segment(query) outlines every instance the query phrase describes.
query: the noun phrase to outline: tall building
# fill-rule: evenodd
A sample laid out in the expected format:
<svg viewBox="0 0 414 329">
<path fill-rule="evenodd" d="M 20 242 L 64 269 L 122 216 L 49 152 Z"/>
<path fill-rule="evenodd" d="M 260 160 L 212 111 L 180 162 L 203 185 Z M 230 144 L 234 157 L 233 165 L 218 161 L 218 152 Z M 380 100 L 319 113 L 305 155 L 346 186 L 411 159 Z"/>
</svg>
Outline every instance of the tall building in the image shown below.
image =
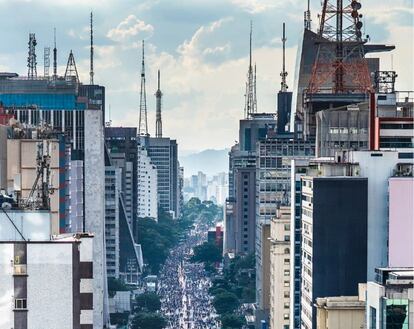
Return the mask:
<svg viewBox="0 0 414 329">
<path fill-rule="evenodd" d="M 134 220 L 137 218 L 138 200 L 138 149 L 137 128 L 129 127 L 105 127 L 105 143 L 110 155 L 112 164 L 118 167 L 122 168 L 122 197 L 124 201 L 128 218 L 128 222 L 133 225 Z"/>
<path fill-rule="evenodd" d="M 270 240 L 271 244 L 270 251 L 270 290 L 270 321 L 269 319 L 270 328 L 279 328 L 284 329 L 290 326 L 290 309 L 291 305 L 290 298 L 291 289 L 290 286 L 291 282 L 290 275 L 291 267 L 290 263 L 291 259 L 290 241 L 291 231 L 291 210 L 289 206 L 278 209 L 277 214 L 272 218 L 270 226 Z"/>
<path fill-rule="evenodd" d="M 157 168 L 149 156 L 147 151 L 144 147 L 140 147 L 139 151 L 138 170 L 138 217 L 142 218 L 147 217 L 153 218 L 154 220 L 158 220 L 158 185 Z"/>
<path fill-rule="evenodd" d="M 158 208 L 162 211 L 167 212 L 172 214 L 174 218 L 178 218 L 180 214 L 179 202 L 180 198 L 179 185 L 179 180 L 178 145 L 176 141 L 167 137 L 155 138 L 149 136 L 141 138 L 141 146 L 145 147 L 152 163 L 157 167 L 157 180 Z"/>
<path fill-rule="evenodd" d="M 291 160 L 297 158 L 309 159 L 314 156 L 314 143 L 294 138 L 293 134 L 287 134 L 281 135 L 270 133 L 267 138 L 257 143 L 256 182 L 256 220 L 255 224 L 256 236 L 255 241 L 256 263 L 256 298 L 259 309 L 263 310 L 266 318 L 270 310 L 263 305 L 269 305 L 270 291 L 266 288 L 269 286 L 264 277 L 265 276 L 264 263 L 261 256 L 264 252 L 263 247 L 263 240 L 261 239 L 263 227 L 270 225 L 271 220 L 277 213 L 279 206 L 291 206 Z"/>
<path fill-rule="evenodd" d="M 137 285 L 142 267 L 142 253 L 139 245 L 135 243 L 134 236 L 134 229 L 136 229 L 137 211 L 134 207 L 138 204 L 138 177 L 138 146 L 136 134 L 136 128 L 110 127 L 105 127 L 105 148 L 106 198 L 105 202 L 106 210 L 105 216 L 106 240 L 106 261 L 108 277 L 113 277 L 118 278 L 131 285 Z"/>
<path fill-rule="evenodd" d="M 367 239 L 369 239 L 368 230 L 368 182 L 366 178 L 329 176 L 321 175 L 303 177 L 302 182 L 302 251 L 301 325 L 302 329 L 316 328 L 316 310 L 314 306 L 315 299 L 323 297 L 348 296 L 357 295 L 358 283 L 367 282 Z"/>
<path fill-rule="evenodd" d="M 119 272 L 120 266 L 119 261 L 120 253 L 119 246 L 120 248 L 119 226 L 120 222 L 119 215 L 120 211 L 119 200 L 121 196 L 122 173 L 122 169 L 114 166 L 105 166 L 105 237 L 106 259 L 106 268 L 108 277 L 119 279 Z"/>
</svg>

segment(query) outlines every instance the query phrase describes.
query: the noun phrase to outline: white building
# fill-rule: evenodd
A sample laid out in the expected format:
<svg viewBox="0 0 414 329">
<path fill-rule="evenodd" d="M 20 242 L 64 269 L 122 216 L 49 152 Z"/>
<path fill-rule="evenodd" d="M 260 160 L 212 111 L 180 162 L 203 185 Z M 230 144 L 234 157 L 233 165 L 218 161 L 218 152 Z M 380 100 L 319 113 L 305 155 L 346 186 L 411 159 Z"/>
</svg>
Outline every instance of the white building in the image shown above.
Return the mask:
<svg viewBox="0 0 414 329">
<path fill-rule="evenodd" d="M 270 231 L 271 250 L 270 251 L 270 327 L 276 329 L 281 329 L 289 327 L 290 319 L 290 235 L 291 207 L 281 207 L 278 211 L 276 217 L 271 220 Z"/>
<path fill-rule="evenodd" d="M 119 199 L 121 190 L 122 172 L 121 168 L 110 166 L 106 166 L 105 169 L 105 235 L 106 259 L 107 273 L 108 277 L 119 278 L 119 242 L 120 244 L 119 235 L 119 210 L 120 212 Z"/>
<path fill-rule="evenodd" d="M 393 176 L 398 164 L 403 163 L 411 163 L 413 159 L 406 159 L 402 157 L 400 152 L 394 151 L 357 151 L 348 153 L 348 161 L 352 163 L 358 163 L 360 168 L 359 177 L 368 177 L 368 248 L 367 279 L 371 281 L 375 279 L 375 268 L 388 266 L 388 219 L 389 215 L 388 194 L 388 179 Z"/>
<path fill-rule="evenodd" d="M 1 289 L 0 318 L 0 328 L 24 328 L 28 329 L 49 328 L 71 329 L 76 328 L 98 328 L 93 326 L 93 289 L 94 273 L 92 269 L 93 265 L 93 235 L 84 234 L 73 236 L 59 236 L 50 241 L 4 241 L 0 243 L 0 285 Z"/>
<path fill-rule="evenodd" d="M 158 187 L 157 168 L 152 162 L 145 148 L 140 147 L 139 151 L 138 160 L 138 217 L 142 218 L 147 217 L 153 218 L 157 221 L 158 215 Z"/>
</svg>

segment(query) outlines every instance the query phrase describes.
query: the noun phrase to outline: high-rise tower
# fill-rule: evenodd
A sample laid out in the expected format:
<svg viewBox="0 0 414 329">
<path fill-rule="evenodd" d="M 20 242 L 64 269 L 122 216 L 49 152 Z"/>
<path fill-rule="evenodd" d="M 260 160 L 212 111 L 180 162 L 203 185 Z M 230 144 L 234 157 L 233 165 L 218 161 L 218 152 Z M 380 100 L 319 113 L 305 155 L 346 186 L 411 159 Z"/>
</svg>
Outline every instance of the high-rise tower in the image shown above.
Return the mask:
<svg viewBox="0 0 414 329">
<path fill-rule="evenodd" d="M 245 103 L 245 118 L 249 118 L 253 114 L 257 112 L 256 88 L 256 66 L 253 72 L 252 59 L 252 21 L 250 27 L 250 41 L 249 62 L 249 66 L 248 70 L 246 86 Z"/>
<path fill-rule="evenodd" d="M 156 132 L 155 134 L 157 138 L 161 138 L 162 136 L 162 118 L 161 114 L 162 100 L 162 93 L 160 89 L 160 70 L 158 70 L 158 88 L 155 94 L 156 98 Z"/>
<path fill-rule="evenodd" d="M 138 131 L 138 135 L 143 136 L 148 136 L 147 110 L 146 100 L 145 79 L 145 66 L 144 39 L 142 42 L 142 60 L 141 79 L 140 100 L 139 124 Z"/>
</svg>

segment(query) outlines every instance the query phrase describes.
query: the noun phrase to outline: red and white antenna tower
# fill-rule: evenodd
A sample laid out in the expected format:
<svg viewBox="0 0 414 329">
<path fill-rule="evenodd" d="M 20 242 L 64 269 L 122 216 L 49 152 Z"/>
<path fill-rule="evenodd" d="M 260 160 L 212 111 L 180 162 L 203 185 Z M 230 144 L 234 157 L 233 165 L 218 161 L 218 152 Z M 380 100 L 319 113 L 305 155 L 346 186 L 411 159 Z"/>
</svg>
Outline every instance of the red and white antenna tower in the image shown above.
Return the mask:
<svg viewBox="0 0 414 329">
<path fill-rule="evenodd" d="M 319 17 L 320 21 L 318 47 L 317 57 L 314 64 L 308 89 L 308 93 L 365 93 L 372 89 L 370 76 L 366 59 L 364 57 L 364 43 L 367 41 L 362 39 L 362 34 L 361 29 L 363 24 L 360 19 L 363 16 L 358 12 L 361 8 L 361 3 L 356 0 L 323 0 L 323 4 L 322 13 Z"/>
</svg>

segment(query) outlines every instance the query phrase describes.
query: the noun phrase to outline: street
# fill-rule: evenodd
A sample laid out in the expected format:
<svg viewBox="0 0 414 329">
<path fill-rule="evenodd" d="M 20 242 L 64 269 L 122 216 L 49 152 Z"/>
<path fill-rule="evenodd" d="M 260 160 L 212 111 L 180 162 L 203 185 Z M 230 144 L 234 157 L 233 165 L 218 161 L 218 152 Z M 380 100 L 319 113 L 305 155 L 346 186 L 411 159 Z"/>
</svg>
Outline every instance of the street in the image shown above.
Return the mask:
<svg viewBox="0 0 414 329">
<path fill-rule="evenodd" d="M 208 290 L 211 286 L 211 281 L 204 269 L 203 263 L 191 263 L 190 258 L 193 252 L 192 248 L 206 241 L 206 227 L 197 224 L 196 229 L 192 230 L 186 240 L 172 250 L 160 274 L 158 293 L 161 298 L 161 311 L 168 321 L 167 329 L 216 329 L 220 328 L 220 322 L 212 304 L 212 297 L 209 296 Z"/>
</svg>

